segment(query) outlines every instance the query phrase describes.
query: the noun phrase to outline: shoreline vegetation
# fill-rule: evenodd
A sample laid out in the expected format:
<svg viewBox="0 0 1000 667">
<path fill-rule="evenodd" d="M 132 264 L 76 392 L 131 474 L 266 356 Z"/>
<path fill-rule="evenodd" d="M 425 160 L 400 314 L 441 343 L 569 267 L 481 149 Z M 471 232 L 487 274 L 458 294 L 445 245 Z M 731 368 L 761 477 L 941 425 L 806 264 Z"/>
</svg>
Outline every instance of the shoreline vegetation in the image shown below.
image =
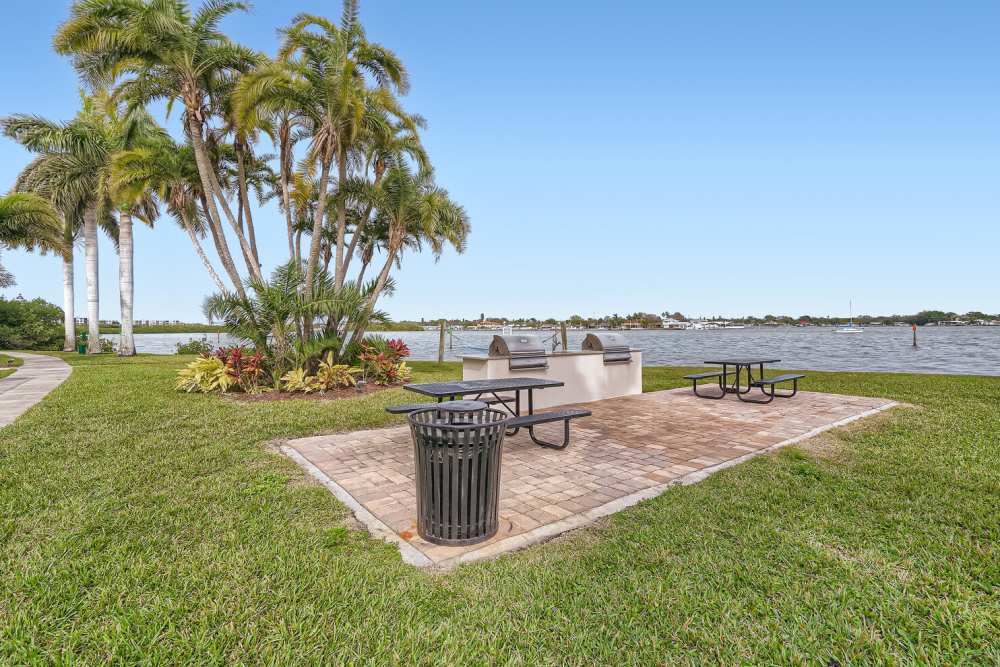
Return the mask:
<svg viewBox="0 0 1000 667">
<path fill-rule="evenodd" d="M 216 325 L 200 323 L 171 323 L 169 324 L 152 324 L 148 325 L 136 324 L 134 328 L 134 334 L 153 334 L 176 333 L 182 334 L 195 333 L 226 333 L 227 329 L 222 325 Z M 406 331 L 420 331 L 424 328 L 417 322 L 390 322 L 374 326 L 369 330 L 374 333 L 383 332 Z M 100 327 L 100 333 L 104 335 L 120 334 L 121 330 L 119 325 L 107 323 L 102 323 Z M 78 334 L 86 331 L 86 326 L 77 325 Z"/>
<path fill-rule="evenodd" d="M 408 397 L 398 388 L 341 401 L 236 401 L 214 395 L 173 393 L 174 376 L 189 358 L 58 355 L 75 368 L 61 388 L 3 431 L 0 447 L 7 483 L 0 492 L 7 511 L 0 561 L 0 596 L 13 602 L 0 631 L 0 662 L 15 664 L 57 662 L 69 654 L 82 663 L 196 663 L 214 655 L 224 662 L 410 663 L 471 664 L 515 662 L 538 664 L 680 663 L 699 655 L 721 664 L 839 663 L 995 664 L 1000 658 L 996 636 L 997 490 L 1000 447 L 1000 386 L 994 378 L 886 373 L 810 373 L 809 390 L 890 398 L 912 405 L 730 468 L 698 484 L 680 487 L 543 545 L 434 576 L 402 563 L 396 548 L 352 527 L 347 508 L 269 445 L 277 439 L 406 423 L 383 409 Z M 681 377 L 694 368 L 644 368 L 644 391 L 690 386 Z M 462 376 L 458 363 L 413 362 L 414 382 L 448 381 Z"/>
<path fill-rule="evenodd" d="M 484 313 L 477 319 L 446 319 L 447 326 L 471 329 L 499 329 L 505 326 L 532 329 L 545 329 L 556 328 L 565 323 L 568 327 L 578 329 L 642 329 L 683 328 L 687 324 L 696 322 L 746 326 L 843 326 L 852 321 L 850 317 L 801 315 L 797 317 L 769 314 L 762 316 L 721 316 L 689 317 L 681 313 L 666 311 L 660 314 L 638 312 L 622 315 L 618 313 L 600 316 L 586 317 L 575 314 L 566 319 L 498 316 L 489 316 Z M 964 314 L 949 311 L 926 310 L 910 315 L 855 315 L 852 322 L 861 326 L 898 325 L 987 325 L 1000 326 L 1000 313 L 990 314 L 978 311 L 971 311 Z M 422 328 L 433 328 L 441 320 L 421 320 Z"/>
</svg>

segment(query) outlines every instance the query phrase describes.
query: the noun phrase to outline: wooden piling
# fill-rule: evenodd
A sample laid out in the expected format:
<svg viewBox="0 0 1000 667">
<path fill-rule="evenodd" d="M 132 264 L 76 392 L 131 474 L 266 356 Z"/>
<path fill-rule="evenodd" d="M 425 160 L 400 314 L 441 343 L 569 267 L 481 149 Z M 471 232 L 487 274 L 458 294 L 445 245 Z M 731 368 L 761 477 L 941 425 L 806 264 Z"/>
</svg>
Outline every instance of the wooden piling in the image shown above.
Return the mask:
<svg viewBox="0 0 1000 667">
<path fill-rule="evenodd" d="M 913 340 L 912 345 L 915 349 L 918 346 L 917 341 L 917 326 L 914 322 L 914 324 L 912 324 L 912 330 Z"/>
<path fill-rule="evenodd" d="M 560 333 L 562 349 L 564 352 L 568 351 L 568 344 L 567 329 L 565 321 L 563 321 L 560 326 Z"/>
<path fill-rule="evenodd" d="M 446 325 L 445 320 L 441 319 L 439 327 L 439 342 L 438 359 L 438 363 L 443 363 L 445 354 L 445 335 Z"/>
</svg>

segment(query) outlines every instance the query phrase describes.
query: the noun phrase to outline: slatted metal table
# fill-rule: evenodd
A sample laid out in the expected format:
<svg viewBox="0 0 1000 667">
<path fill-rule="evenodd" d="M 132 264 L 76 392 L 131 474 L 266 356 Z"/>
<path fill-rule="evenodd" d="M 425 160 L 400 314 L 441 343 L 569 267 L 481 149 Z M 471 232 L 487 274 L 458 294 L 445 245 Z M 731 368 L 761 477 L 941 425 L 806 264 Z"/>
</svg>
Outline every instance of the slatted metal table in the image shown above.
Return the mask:
<svg viewBox="0 0 1000 667">
<path fill-rule="evenodd" d="M 404 385 L 404 389 L 436 398 L 440 402 L 447 400 L 457 400 L 471 395 L 475 401 L 485 396 L 492 396 L 492 403 L 502 406 L 515 417 L 520 417 L 522 407 L 521 392 L 527 391 L 527 415 L 533 415 L 533 394 L 535 390 L 565 386 L 562 381 L 525 377 L 459 381 L 435 383 L 410 384 Z M 509 397 L 499 396 L 504 392 L 514 392 L 513 407 L 510 403 Z"/>
<path fill-rule="evenodd" d="M 720 385 L 724 392 L 742 395 L 750 392 L 756 380 L 765 378 L 765 364 L 779 363 L 781 359 L 767 358 L 741 358 L 727 358 L 703 361 L 706 364 L 723 366 L 723 376 Z M 728 384 L 729 366 L 735 367 L 735 379 L 732 384 Z M 744 390 L 741 384 L 741 377 L 745 368 L 747 378 L 747 384 Z M 759 375 L 755 378 L 752 371 L 754 366 L 758 367 Z"/>
</svg>

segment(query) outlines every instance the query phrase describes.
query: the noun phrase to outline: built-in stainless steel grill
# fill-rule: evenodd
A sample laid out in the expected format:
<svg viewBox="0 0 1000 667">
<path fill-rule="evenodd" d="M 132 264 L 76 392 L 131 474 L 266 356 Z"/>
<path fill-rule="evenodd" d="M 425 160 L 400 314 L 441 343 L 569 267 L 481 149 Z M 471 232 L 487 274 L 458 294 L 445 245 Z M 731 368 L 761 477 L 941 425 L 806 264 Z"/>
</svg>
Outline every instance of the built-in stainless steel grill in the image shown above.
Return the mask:
<svg viewBox="0 0 1000 667">
<path fill-rule="evenodd" d="M 495 335 L 489 349 L 489 355 L 495 357 L 509 357 L 509 370 L 524 370 L 548 368 L 548 361 L 544 347 L 539 336 L 531 334 L 515 334 L 511 335 Z"/>
<path fill-rule="evenodd" d="M 616 333 L 604 332 L 600 333 L 591 333 L 586 336 L 581 348 L 586 351 L 600 351 L 604 353 L 604 364 L 621 363 L 630 363 L 632 359 L 630 348 L 624 335 Z"/>
</svg>

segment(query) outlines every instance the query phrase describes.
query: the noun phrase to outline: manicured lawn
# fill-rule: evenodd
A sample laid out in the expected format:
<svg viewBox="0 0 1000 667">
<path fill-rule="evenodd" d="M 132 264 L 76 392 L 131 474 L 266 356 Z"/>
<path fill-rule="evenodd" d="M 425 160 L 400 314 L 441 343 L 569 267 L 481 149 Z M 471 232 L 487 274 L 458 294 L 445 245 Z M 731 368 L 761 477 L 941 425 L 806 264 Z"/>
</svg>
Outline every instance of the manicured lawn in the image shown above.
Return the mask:
<svg viewBox="0 0 1000 667">
<path fill-rule="evenodd" d="M 23 362 L 20 358 L 13 357 L 6 355 L 0 354 L 0 378 L 6 377 L 14 373 L 17 367 L 21 366 Z M 13 360 L 13 365 L 9 365 L 11 360 Z"/>
<path fill-rule="evenodd" d="M 314 401 L 242 404 L 171 391 L 178 357 L 66 357 L 75 373 L 49 398 L 0 435 L 0 663 L 360 663 L 515 664 L 706 663 L 998 663 L 1000 651 L 1000 379 L 912 375 L 811 373 L 804 389 L 893 397 L 916 405 L 723 472 L 698 485 L 678 489 L 545 545 L 439 576 L 402 565 L 395 548 L 348 528 L 349 513 L 325 490 L 308 482 L 296 466 L 264 446 L 275 438 L 392 423 L 380 407 L 403 399 L 403 392 L 388 392 L 334 404 Z M 648 369 L 646 389 L 682 386 L 683 369 Z M 416 363 L 419 381 L 456 376 L 459 366 Z"/>
</svg>

